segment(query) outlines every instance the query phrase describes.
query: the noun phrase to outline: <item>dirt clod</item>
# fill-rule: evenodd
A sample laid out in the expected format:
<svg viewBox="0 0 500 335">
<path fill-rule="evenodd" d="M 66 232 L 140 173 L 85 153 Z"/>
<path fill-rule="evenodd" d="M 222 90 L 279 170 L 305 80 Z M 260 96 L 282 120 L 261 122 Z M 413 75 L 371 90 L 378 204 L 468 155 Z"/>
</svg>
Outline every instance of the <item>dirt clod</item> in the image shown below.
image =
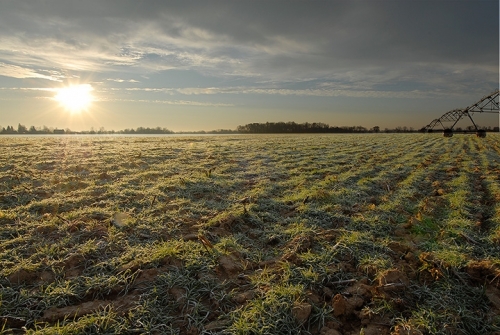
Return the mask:
<svg viewBox="0 0 500 335">
<path fill-rule="evenodd" d="M 362 330 L 364 335 L 388 335 L 390 331 L 390 327 L 385 325 L 377 324 L 369 324 Z"/>
<path fill-rule="evenodd" d="M 223 273 L 229 277 L 234 277 L 238 275 L 241 271 L 242 268 L 240 263 L 234 258 L 228 255 L 223 255 L 218 258 L 219 264 L 219 268 Z"/>
<path fill-rule="evenodd" d="M 26 325 L 26 320 L 22 318 L 7 316 L 0 316 L 0 329 L 9 328 L 9 327 L 14 328 L 20 328 Z"/>
<path fill-rule="evenodd" d="M 481 261 L 471 261 L 467 264 L 466 269 L 467 273 L 474 282 L 481 284 L 487 281 L 491 284 L 498 286 L 500 285 L 500 267 L 492 262 L 488 260 Z"/>
<path fill-rule="evenodd" d="M 296 320 L 301 324 L 305 322 L 306 322 L 310 315 L 312 310 L 312 305 L 308 303 L 304 302 L 303 303 L 299 303 L 294 305 L 292 309 L 292 313 Z"/>
<path fill-rule="evenodd" d="M 333 312 L 335 317 L 338 317 L 343 315 L 346 314 L 347 308 L 347 302 L 346 298 L 342 295 L 340 294 L 336 294 L 333 298 L 332 302 Z"/>
<path fill-rule="evenodd" d="M 135 292 L 128 295 L 120 297 L 114 300 L 96 300 L 87 302 L 77 305 L 59 308 L 52 307 L 46 310 L 45 311 L 40 321 L 47 322 L 56 322 L 60 320 L 76 318 L 101 310 L 108 306 L 110 306 L 118 313 L 122 315 L 128 311 L 136 305 L 140 297 L 139 293 Z"/>
<path fill-rule="evenodd" d="M 234 296 L 233 300 L 238 303 L 242 304 L 249 300 L 253 299 L 253 298 L 255 295 L 255 291 L 251 290 L 249 291 L 243 292 L 238 294 Z"/>
<path fill-rule="evenodd" d="M 348 298 L 341 294 L 336 294 L 332 301 L 332 306 L 334 310 L 334 316 L 338 317 L 343 316 L 348 316 L 352 314 L 357 310 L 361 308 L 364 304 L 364 299 L 359 296 L 352 296 Z"/>
<path fill-rule="evenodd" d="M 390 287 L 392 286 L 397 287 L 397 285 L 390 285 L 393 284 L 402 284 L 403 286 L 407 286 L 409 285 L 409 281 L 405 273 L 402 272 L 396 269 L 391 269 L 387 270 L 381 274 L 378 280 L 378 285 L 381 287 Z"/>
<path fill-rule="evenodd" d="M 34 272 L 23 269 L 14 272 L 6 278 L 12 283 L 17 284 L 25 283 L 29 283 L 37 279 L 38 275 Z"/>
<path fill-rule="evenodd" d="M 342 333 L 335 329 L 330 328 L 325 326 L 326 327 L 321 328 L 320 333 L 320 335 L 342 335 Z"/>
</svg>

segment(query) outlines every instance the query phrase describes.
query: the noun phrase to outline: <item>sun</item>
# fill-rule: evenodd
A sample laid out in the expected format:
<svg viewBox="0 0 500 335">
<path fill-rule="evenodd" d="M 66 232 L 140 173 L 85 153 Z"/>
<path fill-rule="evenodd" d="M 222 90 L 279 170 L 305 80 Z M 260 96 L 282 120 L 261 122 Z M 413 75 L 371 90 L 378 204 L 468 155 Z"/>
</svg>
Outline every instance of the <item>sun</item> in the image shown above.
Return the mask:
<svg viewBox="0 0 500 335">
<path fill-rule="evenodd" d="M 72 113 L 78 113 L 89 108 L 91 104 L 94 99 L 91 93 L 94 90 L 90 84 L 83 84 L 79 85 L 72 85 L 65 87 L 56 89 L 57 93 L 54 98 L 57 101 L 65 108 Z"/>
</svg>

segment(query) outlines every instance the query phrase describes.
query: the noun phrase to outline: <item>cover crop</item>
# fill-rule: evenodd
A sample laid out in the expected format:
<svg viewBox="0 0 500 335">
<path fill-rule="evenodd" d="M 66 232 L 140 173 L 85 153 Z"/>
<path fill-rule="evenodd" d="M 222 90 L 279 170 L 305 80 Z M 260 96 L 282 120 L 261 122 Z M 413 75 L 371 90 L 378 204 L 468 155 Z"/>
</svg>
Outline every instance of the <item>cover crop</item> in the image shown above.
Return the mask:
<svg viewBox="0 0 500 335">
<path fill-rule="evenodd" d="M 367 134 L 359 135 L 289 135 L 124 137 L 118 136 L 0 137 L 0 329 L 5 333 L 54 334 L 356 334 L 490 334 L 500 329 L 500 136 L 494 133 L 483 139 L 465 135 L 448 138 L 430 134 Z"/>
</svg>

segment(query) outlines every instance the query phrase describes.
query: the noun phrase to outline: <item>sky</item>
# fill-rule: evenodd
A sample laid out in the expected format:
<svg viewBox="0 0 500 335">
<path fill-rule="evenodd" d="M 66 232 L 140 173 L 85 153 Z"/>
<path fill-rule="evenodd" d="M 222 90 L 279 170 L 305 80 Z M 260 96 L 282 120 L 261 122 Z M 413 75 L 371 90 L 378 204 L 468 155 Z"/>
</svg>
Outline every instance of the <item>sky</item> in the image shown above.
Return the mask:
<svg viewBox="0 0 500 335">
<path fill-rule="evenodd" d="M 0 125 L 66 128 L 76 131 L 94 129 L 118 130 L 140 127 L 161 127 L 176 131 L 235 129 L 239 125 L 256 122 L 323 122 L 335 126 L 356 126 L 390 128 L 401 126 L 421 128 L 448 111 L 469 106 L 499 87 L 499 1 L 481 0 L 300 0 L 205 1 L 131 0 L 0 0 Z M 480 124 L 498 126 L 498 116 L 480 115 L 474 119 Z M 61 100 L 61 88 L 80 87 L 69 99 Z M 70 107 L 83 99 L 82 108 Z"/>
</svg>

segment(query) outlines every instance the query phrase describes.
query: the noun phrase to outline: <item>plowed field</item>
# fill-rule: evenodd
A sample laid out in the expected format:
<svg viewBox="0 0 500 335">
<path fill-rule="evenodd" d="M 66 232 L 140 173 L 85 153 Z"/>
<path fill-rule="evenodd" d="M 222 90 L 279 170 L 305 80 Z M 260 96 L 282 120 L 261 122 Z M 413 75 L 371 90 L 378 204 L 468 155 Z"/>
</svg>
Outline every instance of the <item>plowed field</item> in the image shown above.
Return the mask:
<svg viewBox="0 0 500 335">
<path fill-rule="evenodd" d="M 326 335 L 381 334 L 493 334 L 500 331 L 500 134 L 489 134 L 484 140 L 467 134 L 446 138 L 432 134 L 370 134 L 362 135 L 298 135 L 158 137 L 78 137 L 0 137 L 0 334 L 319 334 Z"/>
</svg>

